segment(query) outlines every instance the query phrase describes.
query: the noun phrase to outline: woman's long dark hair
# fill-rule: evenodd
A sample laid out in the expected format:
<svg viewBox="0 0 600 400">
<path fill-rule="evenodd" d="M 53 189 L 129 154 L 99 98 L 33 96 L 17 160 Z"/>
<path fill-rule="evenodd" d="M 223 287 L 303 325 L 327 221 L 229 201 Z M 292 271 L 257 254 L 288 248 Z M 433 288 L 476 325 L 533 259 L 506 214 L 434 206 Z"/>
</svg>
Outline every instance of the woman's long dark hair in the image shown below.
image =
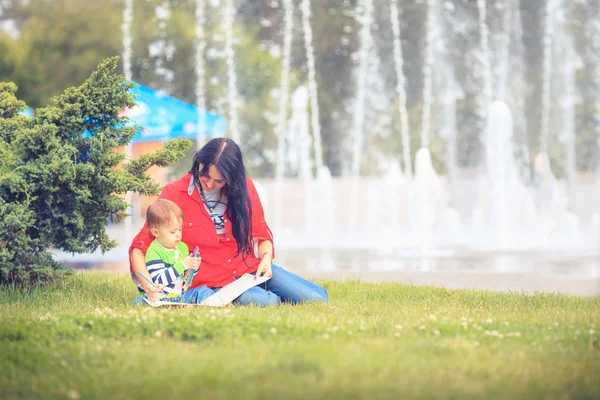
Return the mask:
<svg viewBox="0 0 600 400">
<path fill-rule="evenodd" d="M 240 147 L 233 140 L 226 138 L 213 138 L 195 154 L 192 168 L 190 172 L 199 186 L 199 177 L 208 175 L 210 166 L 214 165 L 225 180 L 226 185 L 223 189 L 228 199 L 226 215 L 230 219 L 232 227 L 232 233 L 237 243 L 237 253 L 244 257 L 253 252 L 251 227 L 252 211 L 246 183 L 246 172 Z M 201 163 L 203 168 L 199 170 Z"/>
</svg>

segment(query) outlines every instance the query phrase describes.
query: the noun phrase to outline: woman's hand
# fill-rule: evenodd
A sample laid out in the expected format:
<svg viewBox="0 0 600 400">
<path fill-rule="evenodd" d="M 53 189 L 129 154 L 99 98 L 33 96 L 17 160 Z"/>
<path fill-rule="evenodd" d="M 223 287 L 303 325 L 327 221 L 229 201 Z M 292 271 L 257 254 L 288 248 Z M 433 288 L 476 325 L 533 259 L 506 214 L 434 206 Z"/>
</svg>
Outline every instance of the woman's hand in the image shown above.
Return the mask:
<svg viewBox="0 0 600 400">
<path fill-rule="evenodd" d="M 262 257 L 255 275 L 255 279 L 262 276 L 268 277 L 272 277 L 272 257 L 270 253 L 267 253 Z"/>
<path fill-rule="evenodd" d="M 197 256 L 195 257 L 194 257 L 190 255 L 183 259 L 183 262 L 187 269 L 195 269 L 195 270 L 199 269 L 201 262 L 202 258 Z"/>
</svg>

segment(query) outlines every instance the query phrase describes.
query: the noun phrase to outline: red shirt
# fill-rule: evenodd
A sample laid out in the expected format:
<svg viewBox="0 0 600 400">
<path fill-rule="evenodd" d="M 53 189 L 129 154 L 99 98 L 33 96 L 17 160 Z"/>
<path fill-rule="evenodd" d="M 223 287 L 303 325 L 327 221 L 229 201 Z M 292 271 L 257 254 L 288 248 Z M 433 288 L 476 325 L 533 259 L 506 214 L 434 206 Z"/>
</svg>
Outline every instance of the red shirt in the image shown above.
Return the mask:
<svg viewBox="0 0 600 400">
<path fill-rule="evenodd" d="M 241 255 L 235 256 L 237 252 L 237 243 L 232 234 L 231 223 L 226 214 L 224 215 L 225 235 L 221 237 L 217 235 L 216 228 L 212 219 L 208 213 L 196 188 L 189 196 L 188 189 L 192 175 L 189 173 L 179 179 L 166 185 L 158 198 L 172 200 L 183 210 L 184 218 L 182 240 L 188 247 L 191 253 L 197 245 L 202 259 L 199 272 L 195 275 L 191 287 L 202 286 L 213 288 L 223 287 L 245 273 L 255 272 L 260 261 L 256 255 L 252 254 L 246 257 L 245 263 Z M 247 189 L 252 209 L 252 228 L 251 237 L 260 241 L 265 240 L 273 241 L 273 235 L 265 220 L 263 208 L 252 180 L 246 176 Z M 130 258 L 133 248 L 139 248 L 145 253 L 154 238 L 147 230 L 147 224 L 145 223 L 141 230 L 133 240 L 129 250 Z"/>
</svg>

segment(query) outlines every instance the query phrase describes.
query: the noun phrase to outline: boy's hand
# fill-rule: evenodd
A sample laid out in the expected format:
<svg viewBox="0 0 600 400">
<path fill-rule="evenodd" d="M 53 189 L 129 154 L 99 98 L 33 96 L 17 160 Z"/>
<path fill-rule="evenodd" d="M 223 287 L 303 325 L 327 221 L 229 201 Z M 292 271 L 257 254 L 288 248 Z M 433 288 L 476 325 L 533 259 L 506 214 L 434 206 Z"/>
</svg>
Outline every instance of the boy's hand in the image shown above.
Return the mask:
<svg viewBox="0 0 600 400">
<path fill-rule="evenodd" d="M 164 288 L 162 284 L 156 284 L 156 287 L 153 286 L 147 283 L 142 283 L 142 287 L 144 290 L 149 300 L 154 303 L 161 299 L 163 295 L 163 290 Z"/>
<path fill-rule="evenodd" d="M 199 269 L 201 262 L 201 257 L 193 257 L 190 255 L 183 259 L 183 262 L 187 269 Z"/>
</svg>

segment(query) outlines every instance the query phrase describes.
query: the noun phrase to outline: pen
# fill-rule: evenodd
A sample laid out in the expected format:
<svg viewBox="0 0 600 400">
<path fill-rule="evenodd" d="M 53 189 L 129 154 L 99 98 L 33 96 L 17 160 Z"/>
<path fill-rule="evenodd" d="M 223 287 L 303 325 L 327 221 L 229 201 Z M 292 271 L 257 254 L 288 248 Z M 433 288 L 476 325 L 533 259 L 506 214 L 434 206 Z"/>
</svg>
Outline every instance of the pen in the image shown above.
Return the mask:
<svg viewBox="0 0 600 400">
<path fill-rule="evenodd" d="M 155 288 L 159 289 L 158 288 L 155 283 L 144 274 L 143 273 L 138 271 L 138 274 L 142 277 Z M 163 289 L 163 293 L 167 293 L 164 291 Z"/>
</svg>

